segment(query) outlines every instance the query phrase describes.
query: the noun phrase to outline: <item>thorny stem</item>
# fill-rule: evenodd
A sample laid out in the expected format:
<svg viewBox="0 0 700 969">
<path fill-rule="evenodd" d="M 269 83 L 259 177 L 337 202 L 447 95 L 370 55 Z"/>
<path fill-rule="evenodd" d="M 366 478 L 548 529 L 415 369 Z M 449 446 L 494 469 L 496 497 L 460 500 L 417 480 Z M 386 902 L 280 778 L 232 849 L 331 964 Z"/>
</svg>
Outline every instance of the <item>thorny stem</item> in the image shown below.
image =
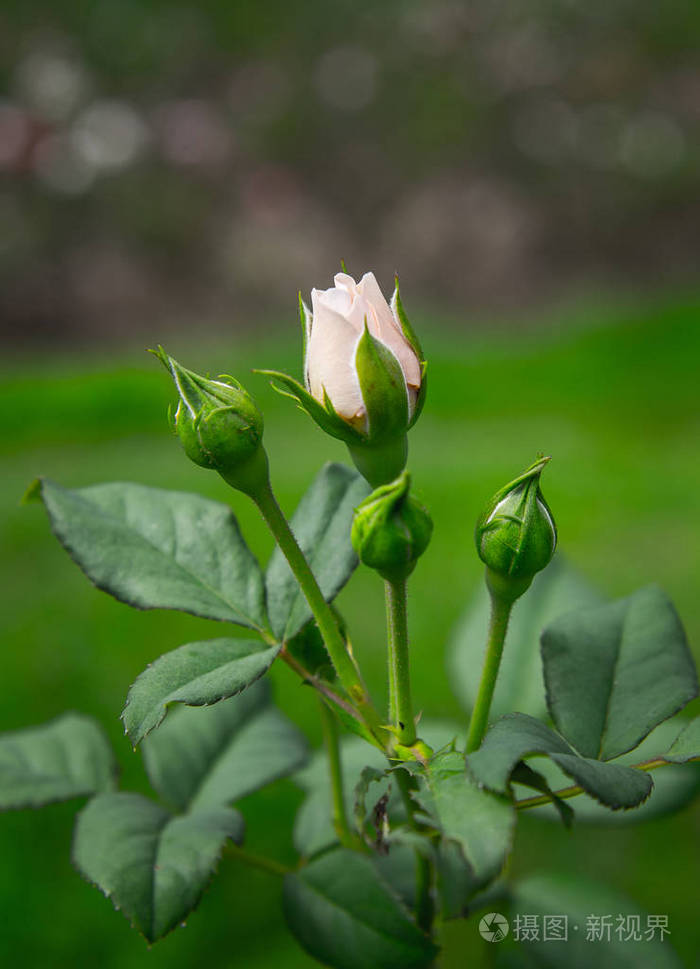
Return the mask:
<svg viewBox="0 0 700 969">
<path fill-rule="evenodd" d="M 301 588 L 315 618 L 330 658 L 343 686 L 365 721 L 375 735 L 381 737 L 381 724 L 356 665 L 339 630 L 334 614 L 327 603 L 311 570 L 276 500 L 268 480 L 265 487 L 254 495 L 254 500 L 275 538 Z"/>
<path fill-rule="evenodd" d="M 516 808 L 522 810 L 539 806 L 551 803 L 553 798 L 547 794 L 543 794 L 516 800 L 515 803 Z M 552 792 L 554 797 L 561 799 L 568 799 L 579 795 L 586 792 L 580 785 L 572 785 Z M 658 757 L 629 766 L 639 770 L 652 770 L 662 766 L 672 766 L 669 761 L 664 760 L 663 758 Z"/>
<path fill-rule="evenodd" d="M 284 661 L 292 670 L 333 704 L 344 711 L 347 715 L 352 717 L 360 723 L 362 721 L 356 709 L 346 700 L 335 692 L 324 680 L 310 672 L 294 657 L 289 652 L 286 646 L 283 646 L 279 654 L 280 659 Z M 271 644 L 276 643 L 271 638 Z"/>
<path fill-rule="evenodd" d="M 354 847 L 355 841 L 348 821 L 344 797 L 342 767 L 336 717 L 323 698 L 319 697 L 320 712 L 324 739 L 328 760 L 332 797 L 332 818 L 334 829 L 341 843 L 346 847 Z"/>
<path fill-rule="evenodd" d="M 407 584 L 405 579 L 395 581 L 385 580 L 385 590 L 388 643 L 390 717 L 397 739 L 401 745 L 409 746 L 417 741 L 411 693 L 407 615 Z M 417 848 L 415 852 L 416 874 L 416 918 L 418 924 L 426 933 L 430 933 L 434 917 L 432 893 L 433 867 L 430 858 Z M 404 769 L 397 769 L 394 773 L 409 823 L 414 830 L 421 831 L 421 825 L 415 820 L 415 805 L 410 794 L 416 783 Z"/>
<path fill-rule="evenodd" d="M 501 660 L 509 618 L 514 600 L 507 599 L 491 594 L 491 612 L 485 659 L 479 688 L 469 727 L 466 748 L 467 754 L 478 749 L 485 733 Z"/>
<path fill-rule="evenodd" d="M 409 746 L 416 742 L 416 733 L 411 694 L 407 616 L 407 592 L 406 579 L 394 581 L 385 581 L 385 589 L 387 620 L 389 664 L 390 712 L 400 745 Z"/>
</svg>

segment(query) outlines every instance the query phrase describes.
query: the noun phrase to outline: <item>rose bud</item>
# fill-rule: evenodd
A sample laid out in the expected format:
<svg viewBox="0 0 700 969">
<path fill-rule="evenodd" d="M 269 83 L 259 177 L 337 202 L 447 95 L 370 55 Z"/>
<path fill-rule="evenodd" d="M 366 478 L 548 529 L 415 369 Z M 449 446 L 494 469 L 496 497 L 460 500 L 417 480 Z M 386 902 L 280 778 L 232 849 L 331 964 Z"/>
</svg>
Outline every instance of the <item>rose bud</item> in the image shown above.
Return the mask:
<svg viewBox="0 0 700 969">
<path fill-rule="evenodd" d="M 300 314 L 304 338 L 304 387 L 287 375 L 270 371 L 263 371 L 283 385 L 323 430 L 346 443 L 357 467 L 373 487 L 394 480 L 405 467 L 407 454 L 407 431 L 417 420 L 423 405 L 426 387 L 424 357 L 401 304 L 397 279 L 391 306 L 387 303 L 373 274 L 367 272 L 358 283 L 345 272 L 336 275 L 333 289 L 312 291 L 312 311 L 300 300 Z"/>
<path fill-rule="evenodd" d="M 361 561 L 366 565 L 378 571 L 382 577 L 391 582 L 401 581 L 411 574 L 419 558 L 427 548 L 432 533 L 433 523 L 427 510 L 409 494 L 411 476 L 405 471 L 398 479 L 373 491 L 358 507 L 355 513 L 351 533 L 352 544 Z"/>
<path fill-rule="evenodd" d="M 477 522 L 475 536 L 478 554 L 487 567 L 487 583 L 493 594 L 505 599 L 515 600 L 526 591 L 535 575 L 550 563 L 557 543 L 557 529 L 550 510 L 540 490 L 540 476 L 549 459 L 543 456 L 514 480 L 497 492 Z"/>
<path fill-rule="evenodd" d="M 263 418 L 250 395 L 233 377 L 222 375 L 215 380 L 185 369 L 160 347 L 152 352 L 159 358 L 171 375 L 179 395 L 179 403 L 171 421 L 188 457 L 199 466 L 218 471 L 232 487 L 254 495 L 268 480 L 267 456 L 262 446 Z"/>
</svg>

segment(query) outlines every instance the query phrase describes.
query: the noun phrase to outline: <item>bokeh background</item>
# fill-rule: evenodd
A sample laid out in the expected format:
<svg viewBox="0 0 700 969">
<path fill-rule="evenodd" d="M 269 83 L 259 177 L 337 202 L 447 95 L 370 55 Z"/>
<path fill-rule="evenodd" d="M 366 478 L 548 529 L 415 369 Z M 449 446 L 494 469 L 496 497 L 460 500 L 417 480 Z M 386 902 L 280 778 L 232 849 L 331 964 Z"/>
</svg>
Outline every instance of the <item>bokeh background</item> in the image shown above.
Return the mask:
<svg viewBox="0 0 700 969">
<path fill-rule="evenodd" d="M 446 643 L 480 578 L 470 532 L 484 499 L 542 450 L 553 455 L 546 487 L 568 558 L 607 595 L 622 595 L 651 580 L 661 583 L 676 601 L 699 657 L 700 491 L 698 362 L 700 358 L 700 9 L 694 0 L 400 2 L 269 3 L 4 0 L 0 14 L 0 390 L 2 473 L 0 477 L 2 634 L 0 730 L 18 729 L 72 708 L 97 716 L 106 727 L 124 768 L 124 786 L 145 789 L 139 756 L 132 754 L 117 721 L 128 686 L 150 659 L 184 642 L 220 635 L 220 626 L 171 613 L 134 613 L 91 588 L 51 537 L 41 509 L 18 507 L 25 486 L 39 472 L 72 486 L 119 478 L 227 497 L 219 480 L 187 463 L 164 423 L 171 389 L 142 348 L 160 341 L 192 367 L 233 372 L 245 380 L 267 414 L 267 440 L 282 505 L 290 512 L 319 464 L 346 454 L 249 370 L 256 365 L 299 372 L 295 291 L 328 285 L 342 257 L 357 275 L 372 267 L 387 291 L 399 269 L 405 302 L 430 358 L 431 384 L 426 412 L 411 435 L 411 462 L 418 490 L 435 515 L 435 539 L 416 573 L 410 606 L 419 701 L 426 714 L 465 719 L 449 689 L 443 658 Z M 0 818 L 0 963 L 32 966 L 185 967 L 208 960 L 231 969 L 312 966 L 285 935 L 275 881 L 227 861 L 189 924 L 149 951 L 107 901 L 70 869 L 71 804 Z M 561 831 L 537 819 L 523 818 L 514 861 L 515 872 L 542 868 L 587 874 L 630 894 L 648 911 L 668 914 L 674 942 L 687 967 L 700 967 L 700 928 L 697 922 L 700 806 L 645 825 Z M 381 588 L 361 569 L 341 598 L 363 666 L 377 695 L 384 691 Z M 286 780 L 246 803 L 251 846 L 291 859 L 290 815 L 302 795 Z M 279 703 L 317 744 L 315 710 L 286 669 L 272 673 Z M 446 968 L 483 964 L 487 956 L 471 922 L 449 928 Z M 272 544 L 243 498 L 235 503 L 245 534 L 264 560 Z"/>
</svg>

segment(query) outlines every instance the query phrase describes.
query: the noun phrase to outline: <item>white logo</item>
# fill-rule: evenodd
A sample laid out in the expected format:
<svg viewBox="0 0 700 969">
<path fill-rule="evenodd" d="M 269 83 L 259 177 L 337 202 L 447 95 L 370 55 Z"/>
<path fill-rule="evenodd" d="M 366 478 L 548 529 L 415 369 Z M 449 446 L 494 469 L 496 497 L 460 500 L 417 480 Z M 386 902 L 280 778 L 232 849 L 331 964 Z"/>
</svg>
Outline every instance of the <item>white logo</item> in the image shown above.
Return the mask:
<svg viewBox="0 0 700 969">
<path fill-rule="evenodd" d="M 499 942 L 506 938 L 509 931 L 509 924 L 507 919 L 502 915 L 498 913 L 489 913 L 480 919 L 479 928 L 480 935 L 487 941 L 492 942 Z"/>
</svg>

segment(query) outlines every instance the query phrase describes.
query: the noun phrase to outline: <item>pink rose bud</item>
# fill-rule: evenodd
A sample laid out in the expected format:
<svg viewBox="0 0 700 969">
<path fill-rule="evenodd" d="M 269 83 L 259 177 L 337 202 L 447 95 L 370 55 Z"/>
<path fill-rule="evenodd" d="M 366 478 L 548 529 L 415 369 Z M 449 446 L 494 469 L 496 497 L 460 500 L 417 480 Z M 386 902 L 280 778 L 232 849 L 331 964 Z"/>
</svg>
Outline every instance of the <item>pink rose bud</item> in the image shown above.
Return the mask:
<svg viewBox="0 0 700 969">
<path fill-rule="evenodd" d="M 315 421 L 329 434 L 345 441 L 358 468 L 374 487 L 398 478 L 405 466 L 407 453 L 406 432 L 418 418 L 425 396 L 425 363 L 420 346 L 403 311 L 397 281 L 391 304 L 386 301 L 372 272 L 366 273 L 358 283 L 346 272 L 336 274 L 333 287 L 326 290 L 312 290 L 312 312 L 300 299 L 300 313 L 305 341 L 304 386 L 285 374 L 265 371 L 286 387 Z"/>
</svg>

